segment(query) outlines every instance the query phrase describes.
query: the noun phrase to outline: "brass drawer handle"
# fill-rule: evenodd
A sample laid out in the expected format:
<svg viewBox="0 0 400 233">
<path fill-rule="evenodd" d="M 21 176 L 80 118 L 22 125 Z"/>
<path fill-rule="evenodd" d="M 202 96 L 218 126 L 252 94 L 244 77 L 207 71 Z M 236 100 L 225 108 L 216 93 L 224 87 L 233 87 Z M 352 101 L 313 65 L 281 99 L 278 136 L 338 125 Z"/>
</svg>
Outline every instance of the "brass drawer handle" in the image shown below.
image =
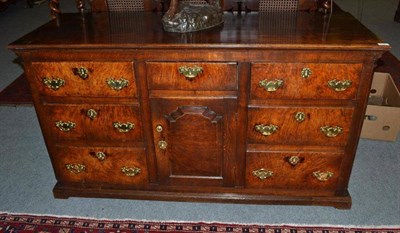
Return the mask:
<svg viewBox="0 0 400 233">
<path fill-rule="evenodd" d="M 332 138 L 336 137 L 343 132 L 343 128 L 339 126 L 324 126 L 320 128 L 321 132 L 326 136 Z"/>
<path fill-rule="evenodd" d="M 86 116 L 90 118 L 92 120 L 94 120 L 97 116 L 98 114 L 96 110 L 92 109 L 88 109 L 86 112 Z"/>
<path fill-rule="evenodd" d="M 297 112 L 295 115 L 295 120 L 300 123 L 304 121 L 305 121 L 306 117 L 306 114 L 303 112 Z"/>
<path fill-rule="evenodd" d="M 352 81 L 350 80 L 344 80 L 342 81 L 334 79 L 335 80 L 332 80 L 328 81 L 328 87 L 337 92 L 341 92 L 346 90 L 347 89 L 352 85 Z"/>
<path fill-rule="evenodd" d="M 184 66 L 180 66 L 178 69 L 178 71 L 179 73 L 184 75 L 186 79 L 190 81 L 194 80 L 197 76 L 203 72 L 203 68 L 199 66 L 195 65 L 192 67 Z"/>
<path fill-rule="evenodd" d="M 87 68 L 83 67 L 79 67 L 77 68 L 72 68 L 72 70 L 73 74 L 79 76 L 81 79 L 86 80 L 89 76 L 89 70 Z"/>
<path fill-rule="evenodd" d="M 264 180 L 273 176 L 274 175 L 273 171 L 262 168 L 261 169 L 255 170 L 251 173 L 255 176 L 261 180 Z"/>
<path fill-rule="evenodd" d="M 107 79 L 107 81 L 106 81 L 109 87 L 114 90 L 119 91 L 123 89 L 124 88 L 128 87 L 129 81 L 123 78 L 119 79 L 109 78 L 111 79 Z"/>
<path fill-rule="evenodd" d="M 166 141 L 162 140 L 158 142 L 158 147 L 162 150 L 166 150 L 168 146 L 168 143 Z"/>
<path fill-rule="evenodd" d="M 284 83 L 285 82 L 281 79 L 270 80 L 264 79 L 266 80 L 262 80 L 259 82 L 259 86 L 264 88 L 267 92 L 274 92 L 278 90 L 278 89 L 283 87 Z"/>
<path fill-rule="evenodd" d="M 301 72 L 301 77 L 306 79 L 310 77 L 312 74 L 312 70 L 309 68 L 303 68 Z"/>
<path fill-rule="evenodd" d="M 134 124 L 130 122 L 123 123 L 119 122 L 114 122 L 113 125 L 114 128 L 118 130 L 118 132 L 125 133 L 126 133 L 134 129 L 135 128 L 135 124 Z"/>
<path fill-rule="evenodd" d="M 125 175 L 129 177 L 133 177 L 141 173 L 141 169 L 136 167 L 125 167 L 125 166 L 121 168 L 121 172 L 125 174 Z"/>
<path fill-rule="evenodd" d="M 56 125 L 56 126 L 59 130 L 64 132 L 68 132 L 75 128 L 76 127 L 76 123 L 69 121 L 57 121 L 55 125 Z"/>
<path fill-rule="evenodd" d="M 255 126 L 255 130 L 264 136 L 269 136 L 276 132 L 279 128 L 278 126 L 271 124 L 267 125 L 263 124 L 258 124 L 256 125 Z"/>
<path fill-rule="evenodd" d="M 295 166 L 304 161 L 304 158 L 303 157 L 295 156 L 289 156 L 291 157 L 287 157 L 286 159 L 289 164 L 293 166 Z"/>
<path fill-rule="evenodd" d="M 65 165 L 67 170 L 71 172 L 71 173 L 78 174 L 86 170 L 86 166 L 82 164 L 67 164 Z"/>
<path fill-rule="evenodd" d="M 104 161 L 106 159 L 107 155 L 105 152 L 100 151 L 98 152 L 90 152 L 89 154 L 93 156 L 99 160 L 100 161 Z"/>
<path fill-rule="evenodd" d="M 43 78 L 42 80 L 43 84 L 47 85 L 45 86 L 55 91 L 59 89 L 63 86 L 65 85 L 65 80 L 64 80 L 60 78 L 50 79 L 52 78 Z"/>
<path fill-rule="evenodd" d="M 315 172 L 313 172 L 313 176 L 318 180 L 322 182 L 326 182 L 327 181 L 332 177 L 333 177 L 334 173 L 333 173 L 329 171 L 325 172 L 317 171 Z"/>
</svg>

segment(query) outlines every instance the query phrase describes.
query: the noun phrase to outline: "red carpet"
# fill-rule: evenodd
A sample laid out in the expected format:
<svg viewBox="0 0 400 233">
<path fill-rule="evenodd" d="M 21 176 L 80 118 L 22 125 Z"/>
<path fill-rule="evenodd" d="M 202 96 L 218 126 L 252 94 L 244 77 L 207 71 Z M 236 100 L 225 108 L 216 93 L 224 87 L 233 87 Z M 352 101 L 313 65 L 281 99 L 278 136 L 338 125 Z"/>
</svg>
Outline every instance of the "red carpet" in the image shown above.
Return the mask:
<svg viewBox="0 0 400 233">
<path fill-rule="evenodd" d="M 280 233 L 400 233 L 400 228 L 384 227 L 355 227 L 315 226 L 306 226 L 284 225 L 279 226 L 267 225 L 253 225 L 237 224 L 190 222 L 164 222 L 125 220 L 103 220 L 66 217 L 10 214 L 4 213 L 0 215 L 0 233 L 94 233 L 140 233 L 181 232 L 179 233 L 194 232 L 200 233 L 209 232 L 257 232 Z"/>
</svg>

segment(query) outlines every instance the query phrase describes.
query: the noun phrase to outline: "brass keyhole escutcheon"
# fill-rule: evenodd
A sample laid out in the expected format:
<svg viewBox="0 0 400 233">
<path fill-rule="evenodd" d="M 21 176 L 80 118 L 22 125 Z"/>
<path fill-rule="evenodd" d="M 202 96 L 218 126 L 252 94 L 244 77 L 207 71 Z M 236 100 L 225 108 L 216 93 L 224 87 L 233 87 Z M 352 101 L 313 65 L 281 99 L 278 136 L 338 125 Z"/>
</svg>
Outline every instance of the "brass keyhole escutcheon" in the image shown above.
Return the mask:
<svg viewBox="0 0 400 233">
<path fill-rule="evenodd" d="M 306 79 L 310 77 L 312 74 L 312 70 L 309 68 L 303 68 L 301 72 L 301 77 Z"/>
<path fill-rule="evenodd" d="M 306 114 L 303 112 L 297 112 L 295 115 L 295 120 L 300 123 L 304 121 L 305 121 L 306 117 Z"/>
<path fill-rule="evenodd" d="M 96 110 L 92 109 L 88 109 L 86 113 L 86 116 L 90 118 L 92 120 L 93 120 L 97 117 L 98 113 L 97 114 Z"/>
<path fill-rule="evenodd" d="M 87 68 L 83 67 L 79 67 L 77 68 L 73 68 L 72 70 L 75 76 L 76 75 L 80 77 L 80 78 L 84 80 L 88 78 L 89 74 L 89 70 Z"/>
<path fill-rule="evenodd" d="M 166 141 L 162 140 L 158 142 L 158 147 L 162 150 L 166 150 L 168 145 Z"/>
<path fill-rule="evenodd" d="M 163 127 L 161 125 L 157 125 L 156 127 L 156 131 L 159 133 L 161 133 L 163 131 Z"/>
</svg>

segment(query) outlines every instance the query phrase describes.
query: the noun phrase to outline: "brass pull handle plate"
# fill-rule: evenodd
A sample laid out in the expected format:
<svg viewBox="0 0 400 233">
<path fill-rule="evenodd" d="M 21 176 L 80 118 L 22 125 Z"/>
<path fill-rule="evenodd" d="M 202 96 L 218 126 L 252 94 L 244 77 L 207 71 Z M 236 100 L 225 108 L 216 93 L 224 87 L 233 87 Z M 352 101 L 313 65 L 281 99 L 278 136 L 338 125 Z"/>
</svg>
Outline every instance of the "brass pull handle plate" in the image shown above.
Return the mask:
<svg viewBox="0 0 400 233">
<path fill-rule="evenodd" d="M 55 125 L 56 125 L 56 126 L 59 130 L 64 132 L 68 132 L 75 128 L 76 127 L 76 123 L 69 121 L 57 121 Z"/>
<path fill-rule="evenodd" d="M 92 109 L 88 109 L 86 112 L 86 116 L 90 118 L 92 120 L 94 120 L 97 116 L 98 114 L 96 110 Z"/>
<path fill-rule="evenodd" d="M 312 70 L 309 68 L 303 68 L 301 72 L 301 77 L 306 79 L 310 77 L 312 74 Z"/>
<path fill-rule="evenodd" d="M 335 80 L 331 80 L 327 82 L 329 83 L 327 84 L 329 88 L 337 92 L 341 92 L 346 90 L 347 89 L 352 85 L 352 81 L 350 80 L 344 80 L 342 81 L 334 79 Z"/>
<path fill-rule="evenodd" d="M 71 173 L 78 174 L 86 170 L 86 166 L 82 164 L 67 164 L 65 165 L 67 170 L 71 172 Z"/>
<path fill-rule="evenodd" d="M 126 133 L 134 129 L 135 128 L 135 124 L 134 124 L 130 122 L 123 123 L 119 122 L 114 122 L 113 125 L 114 128 L 118 130 L 118 132 L 125 133 Z"/>
<path fill-rule="evenodd" d="M 42 81 L 45 86 L 55 91 L 59 90 L 61 87 L 65 85 L 65 80 L 58 78 L 53 79 L 49 78 L 43 78 Z"/>
<path fill-rule="evenodd" d="M 278 89 L 283 87 L 284 83 L 285 82 L 281 79 L 270 80 L 264 79 L 266 80 L 262 80 L 259 82 L 259 86 L 264 88 L 267 92 L 274 92 L 278 90 Z"/>
<path fill-rule="evenodd" d="M 256 125 L 255 126 L 255 130 L 264 136 L 269 136 L 276 132 L 279 128 L 278 126 L 271 124 L 267 125 L 263 124 L 258 124 Z"/>
<path fill-rule="evenodd" d="M 261 169 L 255 170 L 251 173 L 255 176 L 261 180 L 264 180 L 273 176 L 274 175 L 273 171 L 262 168 Z"/>
<path fill-rule="evenodd" d="M 162 150 L 166 150 L 168 146 L 168 143 L 166 141 L 162 140 L 161 139 L 158 143 L 158 147 Z"/>
<path fill-rule="evenodd" d="M 121 168 L 121 172 L 125 174 L 125 175 L 129 177 L 133 177 L 141 173 L 141 169 L 136 167 L 125 167 L 125 166 Z"/>
<path fill-rule="evenodd" d="M 197 76 L 203 72 L 203 68 L 199 66 L 195 65 L 192 67 L 185 66 L 181 66 L 178 68 L 178 72 L 183 75 L 184 75 L 186 79 L 190 81 L 194 80 Z"/>
<path fill-rule="evenodd" d="M 107 79 L 106 84 L 112 89 L 118 91 L 122 90 L 124 88 L 128 87 L 129 83 L 129 80 L 123 79 L 124 78 L 119 79 L 109 78 L 111 79 Z"/>
<path fill-rule="evenodd" d="M 336 137 L 343 132 L 343 128 L 338 126 L 324 126 L 320 128 L 321 132 L 326 136 L 330 138 L 332 138 Z"/>
<path fill-rule="evenodd" d="M 318 180 L 322 182 L 326 182 L 327 181 L 332 177 L 333 177 L 334 173 L 333 173 L 329 171 L 325 172 L 317 171 L 315 172 L 313 172 L 313 176 Z"/>
<path fill-rule="evenodd" d="M 86 80 L 89 76 L 89 70 L 87 68 L 83 67 L 79 67 L 77 68 L 73 68 L 72 70 L 74 74 L 75 75 L 79 76 L 81 79 Z"/>
</svg>

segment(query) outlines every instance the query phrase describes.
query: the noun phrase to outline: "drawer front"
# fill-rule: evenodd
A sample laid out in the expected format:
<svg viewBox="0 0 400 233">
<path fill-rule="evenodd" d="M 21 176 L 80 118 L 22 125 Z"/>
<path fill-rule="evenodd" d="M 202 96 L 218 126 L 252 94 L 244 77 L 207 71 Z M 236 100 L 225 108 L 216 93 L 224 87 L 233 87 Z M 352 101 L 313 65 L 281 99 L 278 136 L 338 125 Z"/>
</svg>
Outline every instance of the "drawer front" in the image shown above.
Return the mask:
<svg viewBox="0 0 400 233">
<path fill-rule="evenodd" d="M 33 62 L 32 65 L 35 85 L 42 94 L 53 96 L 77 96 L 100 97 L 137 97 L 134 73 L 133 62 Z"/>
<path fill-rule="evenodd" d="M 83 140 L 108 142 L 117 141 L 143 141 L 142 136 L 142 130 L 141 117 L 137 106 L 125 105 L 83 105 L 66 104 L 62 105 L 45 105 L 43 106 L 46 116 L 40 116 L 43 122 L 42 128 L 48 129 L 52 138 L 66 140 Z"/>
<path fill-rule="evenodd" d="M 150 62 L 146 64 L 147 70 L 147 76 L 150 89 L 157 90 L 223 90 L 237 90 L 237 63 L 210 63 L 178 62 Z"/>
<path fill-rule="evenodd" d="M 250 108 L 248 122 L 248 142 L 253 143 L 291 145 L 318 145 L 343 146 L 347 143 L 351 126 L 353 112 L 353 108 L 317 107 L 263 107 L 261 108 Z"/>
<path fill-rule="evenodd" d="M 107 147 L 64 147 L 60 146 L 56 148 L 57 152 L 52 157 L 54 168 L 57 175 L 57 179 L 61 182 L 74 183 L 85 183 L 99 185 L 131 185 L 135 187 L 143 187 L 148 181 L 148 172 L 146 162 L 145 150 L 142 148 L 129 148 Z"/>
<path fill-rule="evenodd" d="M 344 64 L 316 63 L 253 63 L 251 70 L 251 99 L 290 99 L 294 98 L 305 99 L 356 99 L 357 91 L 362 68 L 362 64 Z"/>
<path fill-rule="evenodd" d="M 311 189 L 335 190 L 339 177 L 340 166 L 343 156 L 341 153 L 303 152 L 252 152 L 247 154 L 246 169 L 246 187 L 251 188 L 272 188 L 295 189 Z"/>
</svg>

